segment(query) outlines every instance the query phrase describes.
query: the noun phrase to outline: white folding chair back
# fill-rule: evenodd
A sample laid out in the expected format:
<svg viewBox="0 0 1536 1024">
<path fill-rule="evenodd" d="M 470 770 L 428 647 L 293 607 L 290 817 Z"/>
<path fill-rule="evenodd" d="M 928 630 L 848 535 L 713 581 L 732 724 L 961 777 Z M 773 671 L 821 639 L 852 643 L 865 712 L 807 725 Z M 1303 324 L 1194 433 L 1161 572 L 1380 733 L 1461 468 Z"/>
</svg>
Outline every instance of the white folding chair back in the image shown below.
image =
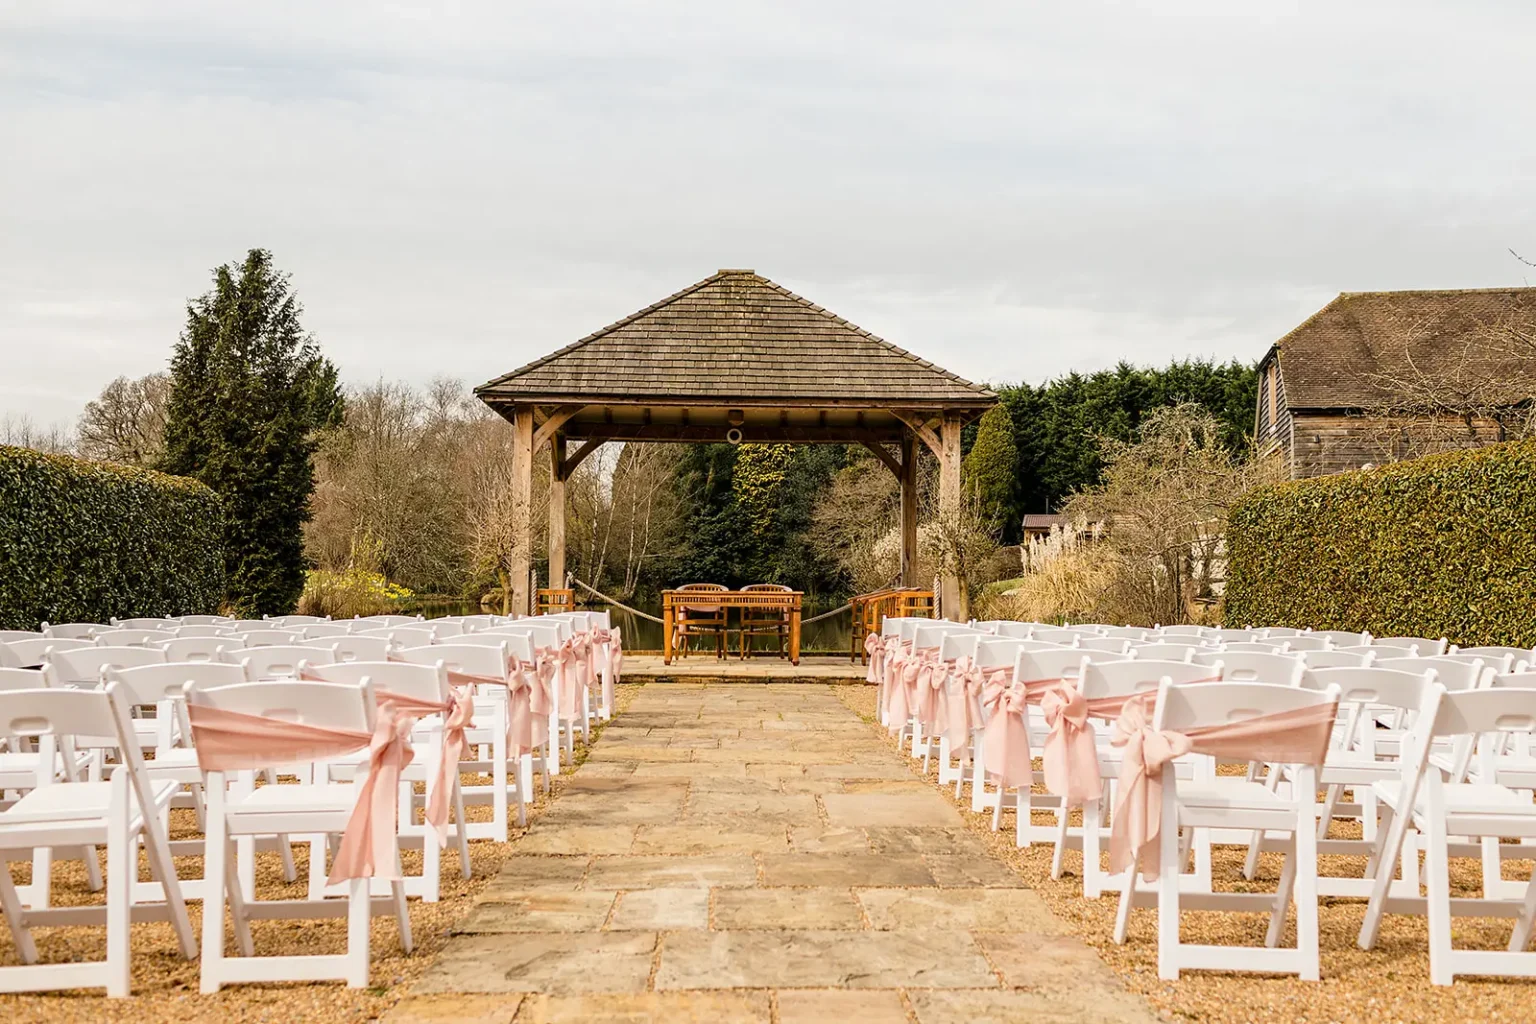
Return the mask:
<svg viewBox="0 0 1536 1024">
<path fill-rule="evenodd" d="M 1485 664 L 1481 658 L 1464 659 L 1444 656 L 1419 658 L 1407 657 L 1379 657 L 1371 664 L 1382 669 L 1394 669 L 1422 677 L 1426 671 L 1433 670 L 1435 680 L 1452 692 L 1477 688 L 1483 685 L 1486 677 L 1497 672 L 1497 667 Z"/>
<path fill-rule="evenodd" d="M 281 647 L 297 645 L 305 639 L 300 630 L 287 630 L 271 629 L 269 630 L 249 630 L 241 633 L 240 637 L 246 648 L 275 647 Z"/>
<path fill-rule="evenodd" d="M 1015 681 L 1028 683 L 1044 680 L 1061 680 L 1075 683 L 1080 677 L 1083 665 L 1088 662 L 1127 660 L 1123 657 L 1107 653 L 1070 648 L 1044 651 L 1019 650 L 1015 663 Z"/>
<path fill-rule="evenodd" d="M 171 630 L 177 639 L 186 638 L 234 637 L 233 632 L 226 626 L 210 624 L 195 624 L 193 625 L 180 625 Z"/>
<path fill-rule="evenodd" d="M 1093 661 L 1084 666 L 1078 687 L 1088 700 L 1125 696 L 1141 692 L 1156 691 L 1164 679 L 1179 684 L 1210 681 L 1211 667 L 1188 662 L 1130 659 L 1118 661 Z"/>
<path fill-rule="evenodd" d="M 355 637 L 380 638 L 401 646 L 420 646 L 432 643 L 435 638 L 435 634 L 431 627 L 418 624 L 410 626 L 396 626 L 357 630 L 350 635 Z"/>
<path fill-rule="evenodd" d="M 331 621 L 329 616 L 295 615 L 271 616 L 265 618 L 274 628 L 287 629 L 298 627 L 302 628 L 312 625 Z"/>
<path fill-rule="evenodd" d="M 346 623 L 326 621 L 304 625 L 299 630 L 305 640 L 320 638 L 337 637 L 349 635 L 352 631 L 350 625 Z"/>
<path fill-rule="evenodd" d="M 182 626 L 204 626 L 209 625 L 230 626 L 234 624 L 236 620 L 225 616 L 209 615 L 186 615 L 178 618 Z"/>
<path fill-rule="evenodd" d="M 1239 653 L 1274 653 L 1278 654 L 1291 653 L 1290 641 L 1282 639 L 1277 639 L 1273 641 L 1240 641 L 1223 643 L 1219 649 L 1226 652 Z"/>
<path fill-rule="evenodd" d="M 1448 642 L 1447 638 L 1433 639 L 1419 637 L 1398 636 L 1374 638 L 1370 642 L 1372 646 L 1415 650 L 1419 656 L 1428 657 L 1441 655 L 1446 652 Z"/>
<path fill-rule="evenodd" d="M 335 662 L 352 662 L 356 661 L 377 662 L 386 661 L 394 645 L 387 638 L 355 635 L 343 635 L 317 638 L 302 642 L 299 646 L 329 649 Z"/>
<path fill-rule="evenodd" d="M 1093 637 L 1084 637 L 1077 643 L 1080 649 L 1111 653 L 1112 654 L 1127 654 L 1133 645 L 1133 641 L 1127 638 Z"/>
<path fill-rule="evenodd" d="M 143 646 L 176 638 L 176 633 L 170 630 L 136 629 L 110 629 L 96 633 L 93 639 L 98 646 L 110 647 Z"/>
<path fill-rule="evenodd" d="M 1170 625 L 1162 627 L 1155 632 L 1164 638 L 1175 637 L 1182 637 L 1205 638 L 1212 632 L 1211 628 L 1194 625 Z"/>
<path fill-rule="evenodd" d="M 963 656 L 974 660 L 978 644 L 983 639 L 992 635 L 980 630 L 974 630 L 961 633 L 950 633 L 943 636 L 939 645 L 939 657 L 941 662 L 952 662 Z"/>
<path fill-rule="evenodd" d="M 914 650 L 923 650 L 939 647 L 946 636 L 953 635 L 985 635 L 981 631 L 962 625 L 936 622 L 929 624 L 920 624 L 915 627 L 912 638 Z"/>
<path fill-rule="evenodd" d="M 1268 653 L 1251 653 L 1215 651 L 1195 653 L 1192 660 L 1196 663 L 1214 667 L 1219 665 L 1222 681 L 1260 682 L 1286 686 L 1296 686 L 1306 666 L 1299 656 Z"/>
<path fill-rule="evenodd" d="M 1206 631 L 1206 638 L 1226 644 L 1251 642 L 1262 639 L 1262 631 L 1252 629 L 1214 628 Z"/>
<path fill-rule="evenodd" d="M 168 662 L 214 662 L 226 660 L 228 652 L 244 649 L 244 645 L 239 638 L 231 636 L 215 637 L 179 637 L 156 645 L 165 653 Z"/>
<path fill-rule="evenodd" d="M 1130 656 L 1138 660 L 1175 661 L 1186 661 L 1191 659 L 1196 652 L 1210 650 L 1210 648 L 1197 644 L 1173 643 L 1162 641 L 1136 646 L 1129 651 Z"/>
<path fill-rule="evenodd" d="M 15 641 L 1 645 L 9 655 L 0 664 L 9 663 L 8 667 L 29 667 L 43 664 L 51 653 L 61 653 L 95 646 L 90 640 L 57 639 L 46 636 L 40 639 Z"/>
<path fill-rule="evenodd" d="M 901 637 L 901 624 L 909 619 L 904 617 L 889 616 L 882 619 L 881 632 L 882 636 L 893 637 Z M 923 618 L 921 621 L 932 621 Z"/>
<path fill-rule="evenodd" d="M 1021 651 L 1030 649 L 1028 640 L 1000 637 L 976 637 L 974 657 L 978 668 L 987 669 L 1003 666 L 1014 666 Z"/>
<path fill-rule="evenodd" d="M 1016 639 L 1032 639 L 1034 631 L 1042 627 L 1035 623 L 1006 621 L 1000 621 L 995 624 L 997 636 Z"/>
<path fill-rule="evenodd" d="M 110 629 L 110 625 L 99 623 L 74 623 L 50 624 L 45 622 L 41 625 L 44 636 L 52 638 L 70 640 L 91 640 L 96 633 Z"/>
<path fill-rule="evenodd" d="M 401 626 L 411 624 L 422 624 L 425 620 L 420 616 L 392 615 L 387 614 L 355 618 L 350 621 L 356 625 L 367 624 L 366 628 L 380 628 Z"/>
<path fill-rule="evenodd" d="M 257 647 L 230 653 L 227 657 L 243 666 L 248 681 L 287 679 L 299 679 L 301 666 L 327 664 L 335 662 L 335 647 L 318 645 L 293 645 L 285 646 Z"/>
<path fill-rule="evenodd" d="M 6 629 L 0 631 L 0 644 L 4 644 L 18 641 L 42 639 L 43 634 L 39 631 Z"/>
<path fill-rule="evenodd" d="M 160 631 L 173 630 L 182 624 L 176 619 L 156 617 L 144 617 L 120 620 L 112 618 L 111 625 L 117 630 L 153 630 Z"/>
<path fill-rule="evenodd" d="M 1375 656 L 1375 652 L 1354 653 L 1330 648 L 1319 650 L 1307 650 L 1299 652 L 1300 658 L 1308 669 L 1343 667 L 1364 667 L 1373 663 Z"/>
<path fill-rule="evenodd" d="M 1288 635 L 1276 635 L 1271 631 L 1267 631 L 1266 640 L 1273 641 L 1283 641 L 1290 652 L 1300 652 L 1323 651 L 1331 649 L 1333 645 L 1331 641 L 1326 638 L 1300 634 Z"/>
<path fill-rule="evenodd" d="M 134 647 L 101 647 L 93 646 L 70 651 L 52 651 L 47 656 L 45 672 L 49 675 L 51 686 L 83 686 L 92 687 L 100 685 L 105 671 L 110 668 L 128 668 L 152 664 L 164 664 L 167 660 L 165 652 L 158 648 Z"/>
<path fill-rule="evenodd" d="M 1337 647 L 1369 646 L 1371 640 L 1369 632 L 1356 632 L 1336 630 L 1315 630 L 1307 633 L 1308 637 L 1327 639 Z"/>
<path fill-rule="evenodd" d="M 1073 629 L 1056 627 L 1058 628 L 1036 628 L 1031 632 L 1030 639 L 1073 647 L 1077 646 L 1085 637 L 1085 633 Z"/>
<path fill-rule="evenodd" d="M 1480 657 L 1490 664 L 1497 664 L 1499 658 L 1507 658 L 1511 668 L 1503 671 L 1510 671 L 1516 663 L 1536 664 L 1536 651 L 1514 647 L 1484 646 L 1482 647 L 1458 648 L 1453 647 L 1452 654 L 1465 657 Z"/>
<path fill-rule="evenodd" d="M 48 684 L 46 675 L 42 670 L 36 669 L 9 667 L 0 667 L 0 690 L 33 689 L 47 688 Z"/>
</svg>

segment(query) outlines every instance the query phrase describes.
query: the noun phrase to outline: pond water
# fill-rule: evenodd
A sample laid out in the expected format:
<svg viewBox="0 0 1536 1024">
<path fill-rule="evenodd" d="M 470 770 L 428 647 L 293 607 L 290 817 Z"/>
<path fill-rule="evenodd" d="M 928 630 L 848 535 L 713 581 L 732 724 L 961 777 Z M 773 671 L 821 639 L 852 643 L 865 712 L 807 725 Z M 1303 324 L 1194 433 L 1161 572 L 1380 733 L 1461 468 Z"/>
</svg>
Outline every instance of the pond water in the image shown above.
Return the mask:
<svg viewBox="0 0 1536 1024">
<path fill-rule="evenodd" d="M 851 629 L 851 614 L 845 611 L 827 619 L 804 626 L 802 632 L 802 652 L 815 652 L 846 653 L 849 648 Z M 641 617 L 623 609 L 610 607 L 611 622 L 622 629 L 625 648 L 629 650 L 660 650 L 663 640 L 661 624 Z M 422 615 L 429 619 L 452 615 L 476 614 L 481 610 L 471 602 L 452 599 L 426 599 L 409 609 L 410 613 Z M 807 607 L 808 616 L 818 614 L 831 608 Z M 597 610 L 607 606 L 595 604 L 587 607 Z M 646 609 L 659 617 L 660 607 L 654 610 Z M 766 645 L 767 639 L 761 638 L 758 645 Z"/>
</svg>

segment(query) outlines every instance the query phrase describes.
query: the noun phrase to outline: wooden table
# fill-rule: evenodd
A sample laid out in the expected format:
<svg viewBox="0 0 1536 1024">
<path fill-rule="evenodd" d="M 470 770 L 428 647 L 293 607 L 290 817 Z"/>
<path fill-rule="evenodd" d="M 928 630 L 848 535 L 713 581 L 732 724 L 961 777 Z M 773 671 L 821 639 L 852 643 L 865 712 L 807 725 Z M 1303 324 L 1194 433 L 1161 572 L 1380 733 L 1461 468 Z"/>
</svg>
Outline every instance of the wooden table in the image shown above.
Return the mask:
<svg viewBox="0 0 1536 1024">
<path fill-rule="evenodd" d="M 732 608 L 771 609 L 787 612 L 789 623 L 789 661 L 798 666 L 800 662 L 802 591 L 716 591 L 664 590 L 663 595 L 664 664 L 669 664 L 673 661 L 677 610 L 681 608 L 720 608 L 728 610 Z"/>
</svg>

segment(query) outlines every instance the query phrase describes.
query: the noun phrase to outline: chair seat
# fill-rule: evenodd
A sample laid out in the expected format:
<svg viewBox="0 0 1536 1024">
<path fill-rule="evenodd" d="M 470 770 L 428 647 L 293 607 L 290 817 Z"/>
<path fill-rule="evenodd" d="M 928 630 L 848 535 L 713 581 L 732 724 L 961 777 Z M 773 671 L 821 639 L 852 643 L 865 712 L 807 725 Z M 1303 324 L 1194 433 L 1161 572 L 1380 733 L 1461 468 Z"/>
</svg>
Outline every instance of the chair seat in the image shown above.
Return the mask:
<svg viewBox="0 0 1536 1024">
<path fill-rule="evenodd" d="M 229 807 L 231 814 L 301 813 L 350 812 L 356 800 L 355 790 L 351 784 L 321 785 L 287 784 L 260 786 L 249 793 L 231 800 Z"/>
<path fill-rule="evenodd" d="M 103 823 L 110 809 L 112 782 L 84 782 L 51 785 L 32 790 L 6 810 L 0 813 L 0 830 L 40 826 L 54 828 Z M 166 806 L 180 787 L 176 782 L 157 781 L 150 784 L 157 809 Z M 130 820 L 130 829 L 137 830 L 142 823 L 142 817 L 136 805 Z"/>
<path fill-rule="evenodd" d="M 1536 805 L 1528 798 L 1504 786 L 1473 783 L 1443 784 L 1442 788 L 1448 815 L 1467 815 L 1528 816 L 1536 819 Z M 1375 783 L 1371 789 L 1379 799 L 1395 811 L 1399 811 L 1400 786 L 1389 783 Z M 1415 800 L 1414 813 L 1417 817 L 1426 812 L 1426 795 L 1422 787 Z"/>
<path fill-rule="evenodd" d="M 1262 783 L 1235 777 L 1223 777 L 1213 780 L 1178 784 L 1178 799 L 1181 806 L 1190 808 L 1271 810 L 1292 808 L 1293 803 L 1270 790 Z"/>
</svg>

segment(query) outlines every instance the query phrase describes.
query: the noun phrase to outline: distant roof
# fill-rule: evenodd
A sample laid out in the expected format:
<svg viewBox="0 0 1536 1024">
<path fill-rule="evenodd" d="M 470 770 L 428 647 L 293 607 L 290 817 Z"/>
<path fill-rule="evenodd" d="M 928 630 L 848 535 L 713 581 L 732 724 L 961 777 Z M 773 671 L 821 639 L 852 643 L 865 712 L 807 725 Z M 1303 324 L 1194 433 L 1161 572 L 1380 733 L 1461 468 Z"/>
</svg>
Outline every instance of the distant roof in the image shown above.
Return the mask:
<svg viewBox="0 0 1536 1024">
<path fill-rule="evenodd" d="M 1022 525 L 1025 530 L 1037 529 L 1048 530 L 1054 526 L 1067 524 L 1067 516 L 1063 514 L 1025 514 L 1022 521 Z"/>
<path fill-rule="evenodd" d="M 482 385 L 476 394 L 495 405 L 510 402 L 685 402 L 691 399 L 714 403 L 809 402 L 828 398 L 900 407 L 938 406 L 983 409 L 995 403 L 996 394 L 891 344 L 751 270 L 724 270 L 544 357 Z"/>
<path fill-rule="evenodd" d="M 1381 404 L 1384 379 L 1416 372 L 1428 375 L 1479 373 L 1495 376 L 1510 357 L 1482 341 L 1500 329 L 1517 326 L 1528 332 L 1536 331 L 1536 288 L 1370 292 L 1343 293 L 1277 342 L 1267 357 L 1279 355 L 1286 405 L 1293 409 L 1365 409 Z"/>
</svg>

